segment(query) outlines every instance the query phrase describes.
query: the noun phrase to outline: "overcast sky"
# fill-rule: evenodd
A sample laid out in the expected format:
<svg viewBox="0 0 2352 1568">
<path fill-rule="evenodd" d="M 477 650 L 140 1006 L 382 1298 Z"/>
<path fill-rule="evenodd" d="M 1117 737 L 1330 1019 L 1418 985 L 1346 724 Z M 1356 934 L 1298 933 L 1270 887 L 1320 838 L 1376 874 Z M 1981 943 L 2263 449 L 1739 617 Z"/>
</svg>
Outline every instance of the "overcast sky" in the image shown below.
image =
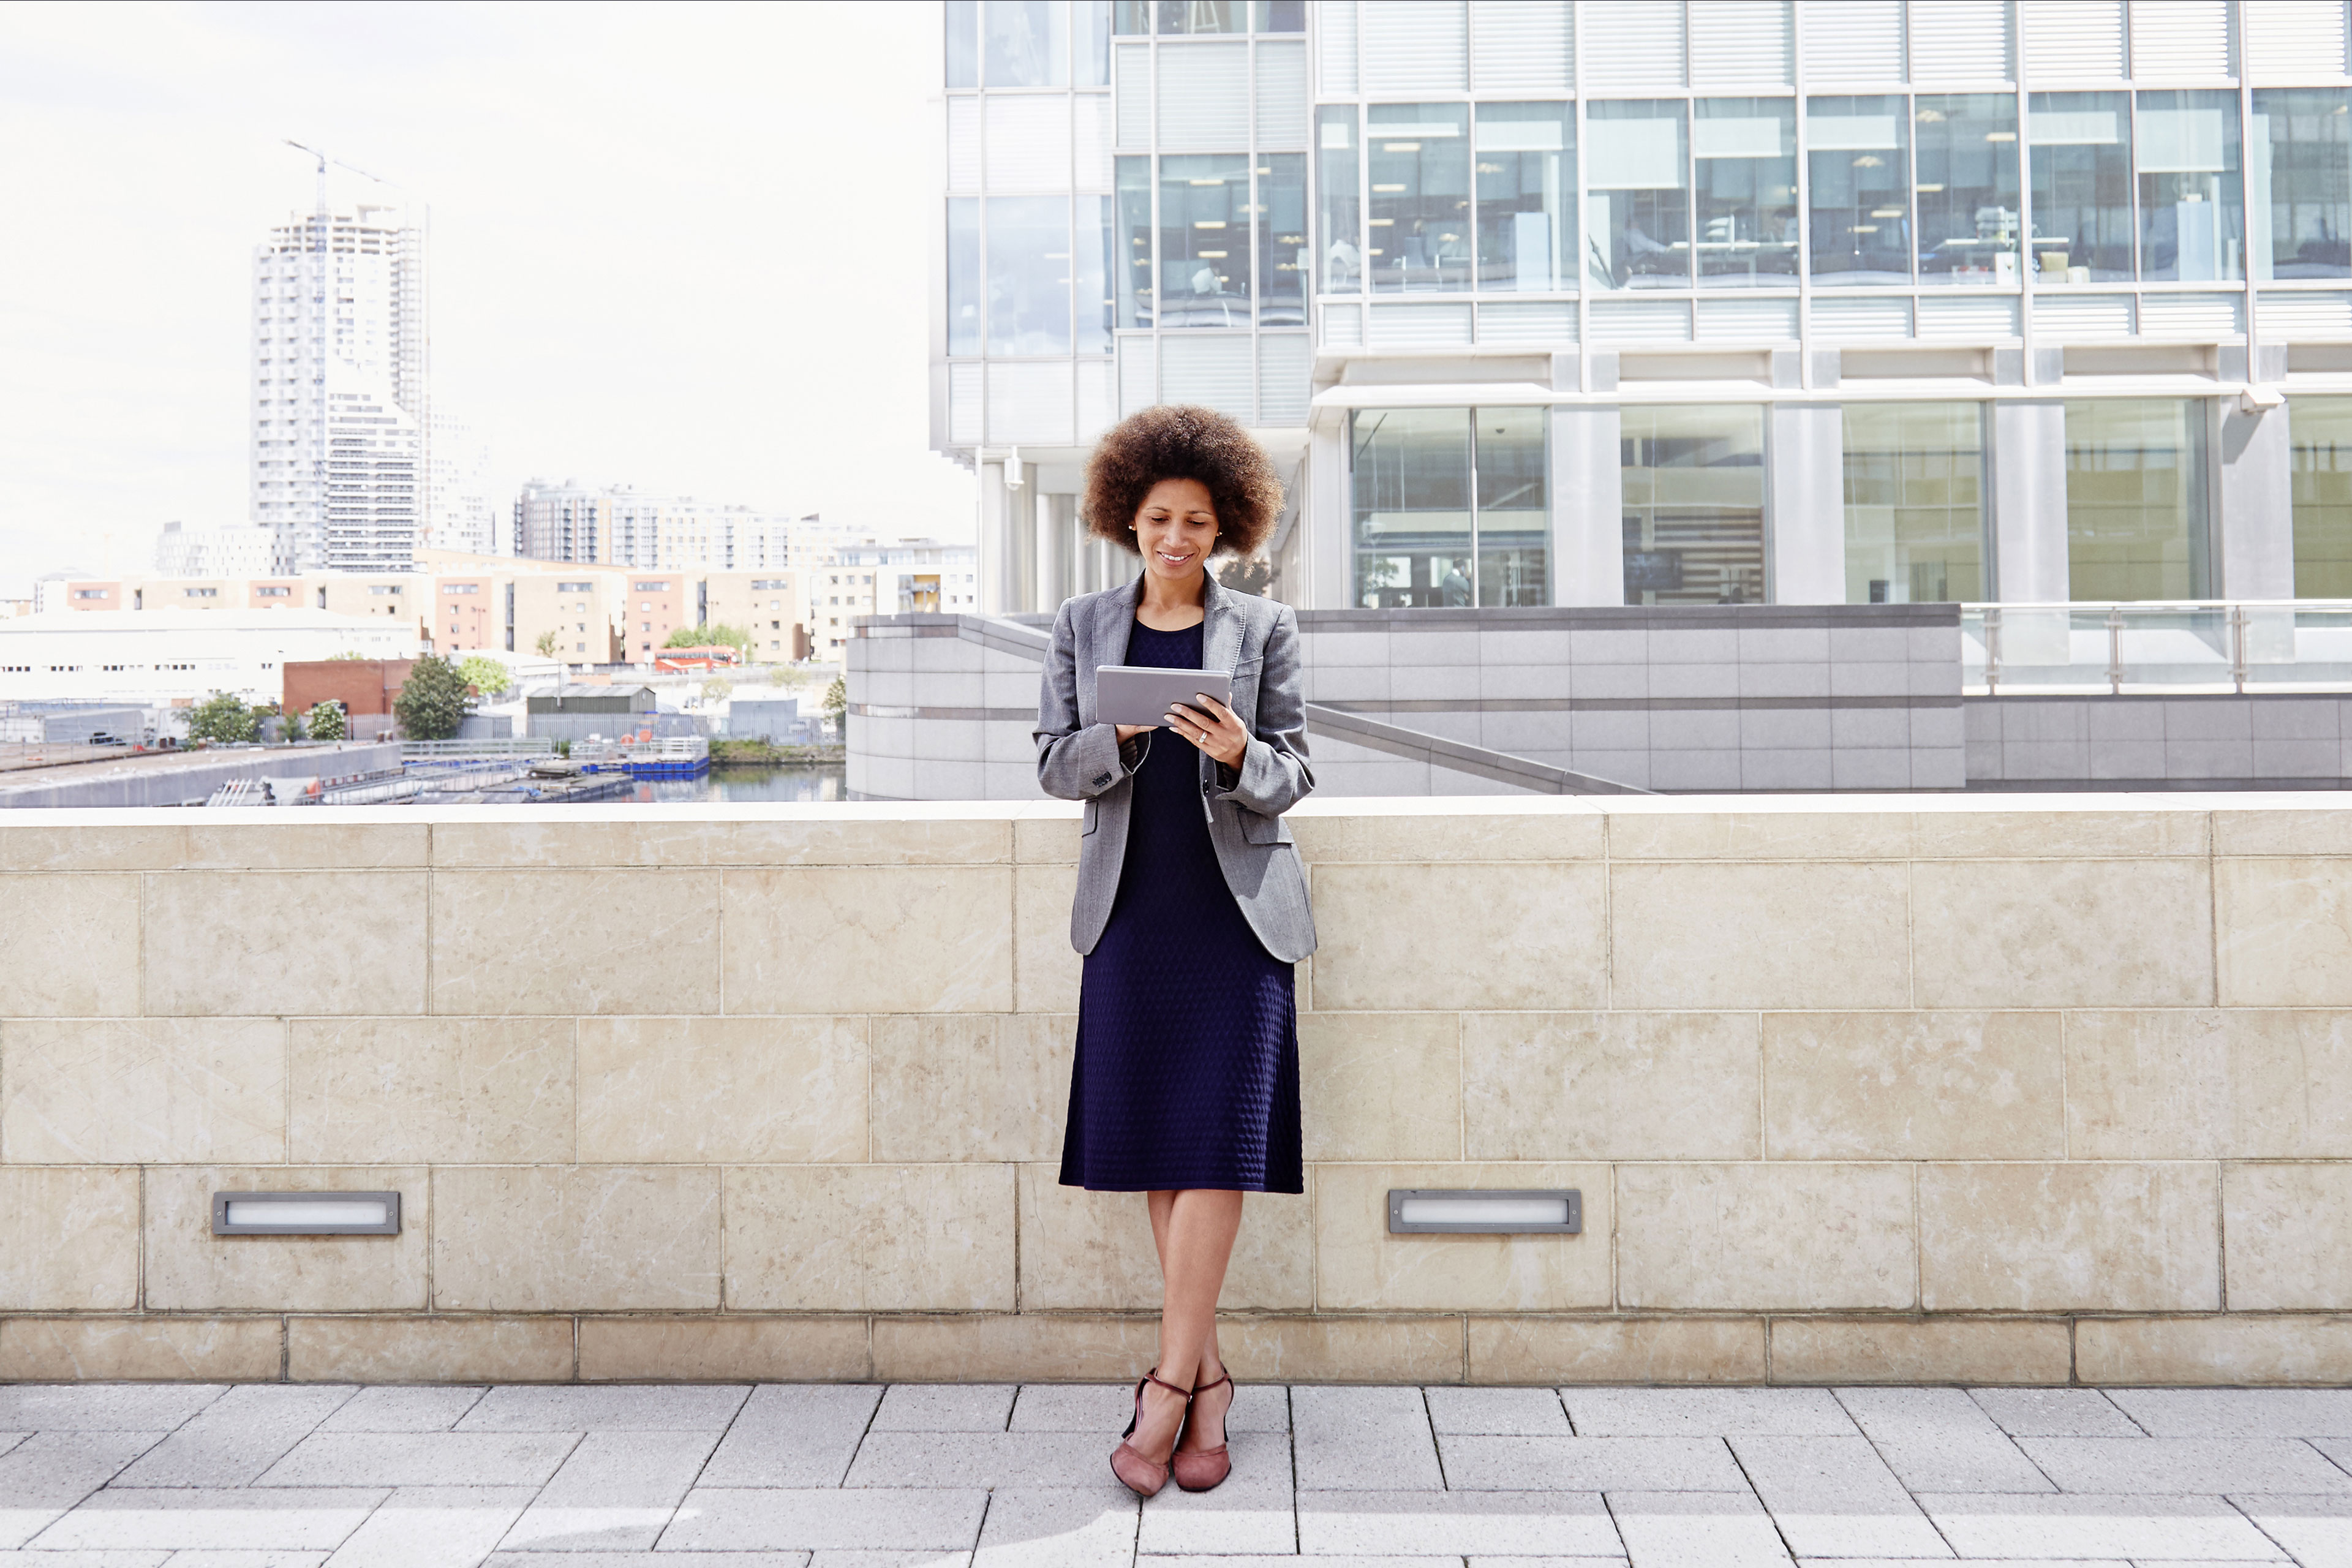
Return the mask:
<svg viewBox="0 0 2352 1568">
<path fill-rule="evenodd" d="M 925 219 L 932 200 L 927 97 L 938 85 L 934 7 L 911 3 L 730 5 L 344 4 L 52 5 L 0 5 L 0 593 L 56 567 L 143 571 L 166 519 L 200 526 L 247 521 L 250 254 L 268 227 L 312 204 L 313 173 L 289 136 L 394 182 L 431 208 L 434 395 L 441 408 L 473 419 L 488 438 L 497 502 L 534 474 L 839 516 L 888 536 L 971 537 L 971 480 L 927 447 Z"/>
</svg>

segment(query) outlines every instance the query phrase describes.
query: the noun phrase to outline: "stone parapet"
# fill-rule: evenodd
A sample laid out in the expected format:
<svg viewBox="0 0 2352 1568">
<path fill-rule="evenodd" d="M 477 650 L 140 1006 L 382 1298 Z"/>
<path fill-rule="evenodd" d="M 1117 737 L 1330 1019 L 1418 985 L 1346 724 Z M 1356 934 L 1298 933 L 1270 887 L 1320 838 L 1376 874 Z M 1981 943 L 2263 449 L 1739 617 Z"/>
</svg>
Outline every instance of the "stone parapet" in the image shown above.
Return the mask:
<svg viewBox="0 0 2352 1568">
<path fill-rule="evenodd" d="M 351 1380 L 1038 1379 L 1131 1376 L 1151 1362 L 1157 1278 L 1140 1200 L 1065 1190 L 1055 1180 L 1080 966 L 1065 936 L 1078 830 L 1073 805 L 758 806 L 48 812 L 0 823 L 0 1377 Z M 1243 1377 L 1370 1382 L 2336 1383 L 2352 1373 L 2352 802 L 2337 795 L 1738 798 L 1611 796 L 1309 801 L 1291 816 L 1313 885 L 1323 946 L 1298 973 L 1308 1194 L 1252 1198 L 1226 1291 L 1228 1356 Z M 1393 1236 L 1385 1227 L 1391 1187 L 1578 1187 L 1582 1236 Z M 402 1234 L 312 1239 L 214 1237 L 210 1194 L 245 1189 L 399 1190 Z"/>
</svg>

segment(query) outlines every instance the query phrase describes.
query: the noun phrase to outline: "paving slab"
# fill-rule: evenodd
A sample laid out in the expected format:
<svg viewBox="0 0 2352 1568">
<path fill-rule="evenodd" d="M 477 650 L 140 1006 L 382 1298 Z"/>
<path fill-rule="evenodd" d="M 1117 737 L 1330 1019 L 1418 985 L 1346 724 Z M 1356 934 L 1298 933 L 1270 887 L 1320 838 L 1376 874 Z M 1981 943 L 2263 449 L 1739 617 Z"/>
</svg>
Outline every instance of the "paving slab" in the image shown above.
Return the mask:
<svg viewBox="0 0 2352 1568">
<path fill-rule="evenodd" d="M 2099 1389 L 2030 1388 L 1980 1388 L 1970 1392 L 1971 1400 L 2011 1436 L 2131 1437 L 2148 1435 Z"/>
<path fill-rule="evenodd" d="M 1963 1558 L 2113 1557 L 2212 1562 L 2283 1562 L 2287 1559 L 2242 1513 L 2221 1498 L 2179 1498 L 2147 1495 L 2056 1495 L 1921 1494 L 1916 1500 L 1953 1548 Z"/>
<path fill-rule="evenodd" d="M 1133 1414 L 1133 1384 L 1027 1384 L 1020 1387 L 1010 1422 L 1012 1431 L 1100 1431 L 1113 1444 Z M 1227 1432 L 1289 1430 L 1288 1391 L 1284 1385 L 1239 1384 L 1226 1420 Z"/>
<path fill-rule="evenodd" d="M 482 1568 L 808 1568 L 810 1553 L 799 1551 L 718 1552 L 631 1551 L 517 1551 L 502 1549 L 485 1558 Z"/>
<path fill-rule="evenodd" d="M 1633 1568 L 1788 1568 L 1792 1560 L 1768 1514 L 1751 1492 L 1624 1492 L 1609 1494 L 1607 1502 Z"/>
<path fill-rule="evenodd" d="M 520 1549 L 652 1549 L 684 1496 L 693 1488 L 719 1438 L 717 1432 L 602 1431 L 587 1433 L 547 1485 L 538 1492 L 497 1545 Z"/>
<path fill-rule="evenodd" d="M 320 1431 L 398 1433 L 448 1431 L 485 1395 L 487 1388 L 454 1386 L 377 1386 L 362 1388 L 320 1424 Z"/>
<path fill-rule="evenodd" d="M 1142 1508 L 1139 1544 L 1142 1553 L 1176 1554 L 1293 1553 L 1297 1549 L 1296 1497 L 1289 1440 L 1280 1433 L 1234 1433 L 1228 1440 L 1234 1469 L 1227 1480 L 1213 1491 L 1193 1495 L 1171 1485 Z"/>
<path fill-rule="evenodd" d="M 876 1385 L 778 1385 L 756 1388 L 735 1418 L 708 1464 L 700 1484 L 717 1488 L 763 1487 L 829 1487 L 841 1485 L 884 1392 Z"/>
<path fill-rule="evenodd" d="M 1801 1555 L 1842 1556 L 1937 1557 L 1948 1552 L 1943 1540 L 1864 1436 L 1793 1437 L 1738 1436 L 1728 1440 L 1748 1481 L 1774 1520 L 1789 1549 Z"/>
<path fill-rule="evenodd" d="M 1434 1431 L 1441 1436 L 1454 1435 L 1570 1436 L 1571 1432 L 1559 1394 L 1552 1390 L 1533 1388 L 1470 1388 L 1430 1387 L 1423 1391 Z"/>
<path fill-rule="evenodd" d="M 36 1433 L 0 1458 L 0 1548 L 23 1547 L 74 1506 L 168 1434 L 160 1432 L 67 1431 Z"/>
<path fill-rule="evenodd" d="M 0 1384 L 0 1430 L 53 1432 L 74 1431 L 171 1431 L 227 1391 L 227 1384 Z"/>
<path fill-rule="evenodd" d="M 876 1551 L 967 1550 L 976 1544 L 989 1494 L 981 1489 L 697 1489 L 687 1496 L 658 1544 L 664 1550 L 770 1550 L 783 1549 Z"/>
<path fill-rule="evenodd" d="M 1857 1428 L 1828 1389 L 1755 1388 L 1578 1388 L 1560 1391 L 1577 1436 L 1673 1436 L 1744 1434 L 1795 1436 L 1853 1436 Z"/>
<path fill-rule="evenodd" d="M 2305 1568 L 2352 1568 L 2352 1501 L 2339 1495 L 2301 1497 L 2264 1495 L 2232 1497 L 2229 1500 L 2271 1539 L 2287 1551 Z"/>
<path fill-rule="evenodd" d="M 1441 1554 L 1549 1552 L 1591 1556 L 1622 1555 L 1622 1545 L 1599 1493 L 1556 1492 L 1449 1494 L 1303 1491 L 1297 1499 L 1298 1539 L 1301 1554 L 1354 1558 L 1379 1553 Z"/>
<path fill-rule="evenodd" d="M 1409 1387 L 1301 1387 L 1292 1389 L 1293 1447 L 1299 1486 L 1304 1489 L 1443 1490 L 1445 1483 L 1422 1391 Z"/>
<path fill-rule="evenodd" d="M 99 1491 L 40 1534 L 36 1543 L 42 1548 L 332 1548 L 341 1545 L 389 1494 L 386 1489 L 372 1488 L 305 1489 L 127 1489 Z"/>
<path fill-rule="evenodd" d="M 2286 1436 L 2291 1437 L 2352 1436 L 2352 1389 L 2198 1389 L 2194 1390 L 2114 1390 L 2107 1396 L 2153 1436 Z"/>
<path fill-rule="evenodd" d="M 946 1487 L 1005 1487 L 1113 1489 L 1123 1490 L 1108 1468 L 1108 1456 L 1117 1439 L 1091 1432 L 876 1431 L 867 1433 L 844 1483 L 847 1488 Z"/>
<path fill-rule="evenodd" d="M 331 1554 L 322 1550 L 286 1549 L 193 1549 L 173 1552 L 167 1558 L 167 1568 L 324 1568 Z"/>
<path fill-rule="evenodd" d="M 493 1388 L 456 1424 L 456 1431 L 466 1432 L 716 1431 L 726 1429 L 751 1392 L 749 1385 L 683 1385 L 553 1386 L 502 1386 Z"/>
<path fill-rule="evenodd" d="M 355 1386 L 250 1384 L 232 1388 L 140 1457 L 116 1479 L 116 1485 L 133 1487 L 239 1487 L 250 1484 L 357 1393 Z"/>
<path fill-rule="evenodd" d="M 810 1554 L 809 1568 L 969 1568 L 973 1557 L 970 1552 L 820 1550 Z M 667 1568 L 667 1553 L 664 1555 L 656 1568 Z"/>
<path fill-rule="evenodd" d="M 1843 1388 L 1836 1395 L 1898 1479 L 1911 1491 L 2052 1492 L 2058 1489 L 1984 1409 L 1961 1390 L 1941 1388 Z"/>
<path fill-rule="evenodd" d="M 162 1568 L 172 1553 L 164 1550 L 125 1550 L 114 1551 L 106 1550 L 40 1552 L 0 1550 L 0 1568 Z"/>
<path fill-rule="evenodd" d="M 331 1556 L 327 1568 L 474 1568 L 499 1542 L 533 1498 L 531 1488 L 404 1488 L 394 1491 Z"/>
<path fill-rule="evenodd" d="M 973 1560 L 973 1568 L 1129 1568 L 1135 1556 L 1139 1524 L 1138 1499 L 1121 1488 L 1116 1497 L 1101 1489 L 1003 1488 L 992 1494 Z"/>
<path fill-rule="evenodd" d="M 451 1432 L 428 1434 L 317 1433 L 304 1439 L 257 1479 L 257 1488 L 345 1486 L 402 1487 L 405 1486 L 541 1485 L 551 1479 L 581 1439 L 577 1433 L 511 1433 Z"/>
<path fill-rule="evenodd" d="M 2227 1493 L 2352 1494 L 2352 1479 L 2309 1443 L 2294 1438 L 2023 1438 L 2019 1447 L 2066 1492 L 2162 1493 L 2189 1496 Z"/>
<path fill-rule="evenodd" d="M 1454 1490 L 1560 1491 L 1747 1491 L 1748 1483 L 1721 1437 L 1521 1437 L 1470 1436 L 1442 1439 L 1447 1478 Z"/>
<path fill-rule="evenodd" d="M 1467 1568 L 1627 1568 L 1628 1560 L 1621 1554 L 1609 1556 L 1512 1555 L 1500 1556 L 1472 1554 L 1466 1558 Z"/>
<path fill-rule="evenodd" d="M 871 1426 L 877 1431 L 1004 1431 L 1019 1387 L 1012 1384 L 961 1385 L 895 1384 L 888 1387 L 875 1414 Z"/>
</svg>

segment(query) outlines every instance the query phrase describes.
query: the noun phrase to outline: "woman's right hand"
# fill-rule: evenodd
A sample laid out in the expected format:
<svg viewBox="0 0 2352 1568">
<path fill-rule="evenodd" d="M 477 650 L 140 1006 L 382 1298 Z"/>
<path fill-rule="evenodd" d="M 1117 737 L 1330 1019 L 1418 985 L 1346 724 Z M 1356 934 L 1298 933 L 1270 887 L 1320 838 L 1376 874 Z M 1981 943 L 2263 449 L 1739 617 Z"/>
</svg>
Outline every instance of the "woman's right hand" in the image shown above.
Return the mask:
<svg viewBox="0 0 2352 1568">
<path fill-rule="evenodd" d="M 1118 725 L 1116 727 L 1117 739 L 1122 744 L 1128 740 L 1138 735 L 1148 733 L 1155 726 L 1140 725 Z"/>
</svg>

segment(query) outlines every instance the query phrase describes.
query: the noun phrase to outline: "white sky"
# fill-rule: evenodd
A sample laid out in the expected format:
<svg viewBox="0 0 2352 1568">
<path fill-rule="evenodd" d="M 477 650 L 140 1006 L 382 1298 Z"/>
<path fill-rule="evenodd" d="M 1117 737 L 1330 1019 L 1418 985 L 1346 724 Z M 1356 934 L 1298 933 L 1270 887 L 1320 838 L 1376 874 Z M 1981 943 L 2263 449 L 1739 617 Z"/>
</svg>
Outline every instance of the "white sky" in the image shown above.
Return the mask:
<svg viewBox="0 0 2352 1568">
<path fill-rule="evenodd" d="M 17 593 L 46 569 L 147 570 L 163 521 L 203 526 L 247 521 L 250 254 L 269 226 L 312 204 L 312 165 L 281 141 L 292 137 L 398 184 L 431 207 L 434 390 L 438 407 L 473 420 L 489 443 L 494 506 L 533 475 L 827 514 L 890 536 L 971 537 L 972 481 L 928 448 L 926 221 L 933 196 L 928 98 L 938 87 L 936 8 L 913 3 L 663 5 L 369 4 L 57 5 L 0 5 L 0 592 Z"/>
</svg>

